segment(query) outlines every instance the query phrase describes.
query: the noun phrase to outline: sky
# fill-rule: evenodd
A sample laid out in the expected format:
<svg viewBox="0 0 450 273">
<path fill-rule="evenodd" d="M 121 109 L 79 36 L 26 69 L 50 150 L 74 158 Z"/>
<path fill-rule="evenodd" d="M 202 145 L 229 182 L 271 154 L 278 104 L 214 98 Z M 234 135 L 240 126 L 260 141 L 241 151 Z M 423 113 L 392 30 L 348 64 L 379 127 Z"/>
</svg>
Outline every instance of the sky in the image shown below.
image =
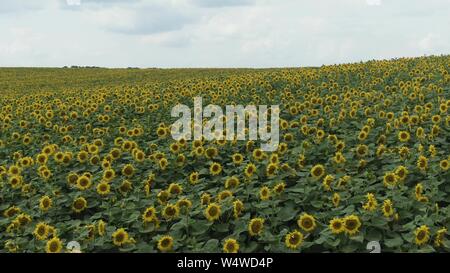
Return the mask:
<svg viewBox="0 0 450 273">
<path fill-rule="evenodd" d="M 126 0 L 0 0 L 0 67 L 22 66 L 57 67 L 76 65 L 85 66 L 120 67 L 293 67 L 355 62 L 376 59 L 430 55 L 450 54 L 450 0 Z"/>
</svg>

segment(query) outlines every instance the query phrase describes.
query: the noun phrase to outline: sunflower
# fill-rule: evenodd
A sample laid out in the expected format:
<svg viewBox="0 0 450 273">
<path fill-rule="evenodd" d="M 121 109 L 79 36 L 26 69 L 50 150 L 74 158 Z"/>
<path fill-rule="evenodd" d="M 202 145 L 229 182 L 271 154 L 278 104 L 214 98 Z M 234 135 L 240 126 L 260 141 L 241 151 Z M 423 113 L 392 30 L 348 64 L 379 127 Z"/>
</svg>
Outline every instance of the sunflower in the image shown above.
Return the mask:
<svg viewBox="0 0 450 273">
<path fill-rule="evenodd" d="M 398 138 L 400 142 L 408 142 L 410 140 L 410 136 L 409 132 L 405 131 L 400 131 L 398 134 Z"/>
<path fill-rule="evenodd" d="M 80 213 L 85 210 L 87 206 L 87 202 L 85 198 L 81 197 L 79 197 L 75 199 L 72 205 L 72 209 L 77 213 Z"/>
<path fill-rule="evenodd" d="M 250 220 L 248 227 L 248 229 L 250 236 L 258 236 L 262 234 L 264 228 L 264 224 L 265 220 L 261 218 L 254 218 Z"/>
<path fill-rule="evenodd" d="M 326 175 L 323 180 L 322 184 L 323 186 L 326 191 L 330 191 L 331 189 L 332 184 L 334 181 L 334 176 L 332 175 Z"/>
<path fill-rule="evenodd" d="M 369 150 L 368 146 L 363 144 L 359 144 L 358 146 L 357 144 L 356 151 L 356 155 L 359 157 L 363 157 L 367 155 Z"/>
<path fill-rule="evenodd" d="M 346 233 L 351 236 L 354 235 L 359 232 L 359 228 L 361 227 L 361 223 L 359 217 L 355 215 L 350 215 L 348 216 L 347 216 L 343 219 L 344 227 Z"/>
<path fill-rule="evenodd" d="M 444 238 L 447 233 L 447 228 L 444 227 L 444 228 L 439 229 L 436 234 L 435 237 L 434 241 L 434 245 L 437 247 L 439 247 L 443 246 L 443 242 Z"/>
<path fill-rule="evenodd" d="M 333 234 L 339 234 L 345 231 L 344 220 L 342 219 L 337 218 L 333 218 L 329 223 L 329 228 Z"/>
<path fill-rule="evenodd" d="M 157 244 L 157 248 L 162 252 L 168 252 L 172 250 L 174 241 L 172 237 L 165 235 L 167 236 L 163 236 L 158 240 Z"/>
<path fill-rule="evenodd" d="M 289 248 L 294 250 L 296 249 L 302 244 L 303 240 L 304 237 L 302 233 L 296 230 L 285 235 L 285 245 Z"/>
<path fill-rule="evenodd" d="M 341 152 L 336 152 L 334 158 L 333 156 L 333 161 L 337 164 L 342 164 L 346 162 L 346 158 L 344 156 Z"/>
<path fill-rule="evenodd" d="M 192 207 L 192 203 L 189 199 L 185 198 L 182 198 L 176 202 L 176 206 L 183 212 L 181 213 L 185 213 Z"/>
<path fill-rule="evenodd" d="M 447 160 L 441 160 L 439 165 L 440 165 L 441 170 L 445 171 L 449 170 L 450 166 L 449 161 Z"/>
<path fill-rule="evenodd" d="M 203 193 L 201 196 L 201 205 L 206 206 L 204 205 L 209 205 L 211 201 L 211 199 L 212 199 L 210 194 L 206 193 Z"/>
<path fill-rule="evenodd" d="M 276 184 L 273 188 L 273 192 L 277 194 L 279 194 L 283 193 L 286 187 L 286 183 L 282 182 L 280 182 Z"/>
<path fill-rule="evenodd" d="M 129 235 L 127 231 L 126 232 L 124 228 L 119 228 L 121 229 L 116 230 L 112 235 L 113 244 L 119 247 L 120 247 L 128 243 L 130 239 L 129 240 Z"/>
<path fill-rule="evenodd" d="M 421 171 L 425 171 L 427 169 L 428 165 L 428 160 L 425 156 L 421 155 L 421 157 L 420 155 L 417 161 L 417 166 Z"/>
<path fill-rule="evenodd" d="M 124 180 L 119 187 L 119 191 L 123 194 L 125 194 L 132 190 L 132 183 L 128 180 Z"/>
<path fill-rule="evenodd" d="M 223 190 L 225 191 L 221 191 L 218 195 L 217 200 L 220 202 L 226 200 L 228 198 L 233 196 L 233 193 L 232 192 L 228 190 Z"/>
<path fill-rule="evenodd" d="M 307 232 L 312 232 L 316 227 L 316 221 L 314 217 L 313 216 L 306 213 L 302 214 L 297 221 L 298 226 L 302 229 Z"/>
<path fill-rule="evenodd" d="M 106 182 L 102 182 L 98 184 L 96 189 L 98 194 L 104 196 L 109 194 L 110 192 L 110 190 L 111 186 Z"/>
<path fill-rule="evenodd" d="M 321 164 L 317 164 L 312 168 L 310 172 L 312 176 L 316 179 L 318 179 L 322 177 L 325 173 L 325 169 L 323 165 Z"/>
<path fill-rule="evenodd" d="M 37 224 L 33 232 L 33 235 L 35 235 L 36 239 L 41 241 L 47 239 L 49 233 L 48 229 L 48 225 L 46 223 L 42 222 L 41 222 Z"/>
<path fill-rule="evenodd" d="M 115 178 L 115 172 L 114 170 L 109 168 L 110 169 L 106 169 L 103 173 L 103 180 L 109 182 Z"/>
<path fill-rule="evenodd" d="M 180 184 L 175 183 L 171 183 L 169 186 L 167 191 L 172 195 L 178 195 L 182 193 L 183 189 Z"/>
<path fill-rule="evenodd" d="M 197 172 L 192 172 L 189 176 L 189 180 L 190 184 L 194 185 L 195 184 L 198 182 L 199 178 L 199 173 Z"/>
<path fill-rule="evenodd" d="M 47 240 L 46 247 L 46 252 L 49 253 L 60 253 L 62 249 L 62 242 L 59 238 L 55 237 L 53 237 L 53 238 L 48 241 Z"/>
<path fill-rule="evenodd" d="M 265 186 L 261 187 L 261 188 L 259 192 L 259 198 L 264 201 L 269 199 L 271 195 L 271 192 L 269 187 Z"/>
<path fill-rule="evenodd" d="M 205 150 L 205 156 L 209 159 L 214 159 L 212 158 L 217 157 L 218 153 L 218 152 L 217 148 L 213 147 L 210 147 Z"/>
<path fill-rule="evenodd" d="M 4 217 L 8 218 L 12 217 L 17 214 L 21 212 L 21 209 L 15 206 L 11 206 L 13 207 L 10 207 L 6 210 L 3 212 Z"/>
<path fill-rule="evenodd" d="M 75 185 L 76 184 L 79 177 L 76 173 L 72 172 L 67 176 L 67 180 L 68 184 L 73 185 Z"/>
<path fill-rule="evenodd" d="M 421 226 L 415 230 L 414 235 L 415 233 L 415 243 L 420 246 L 425 244 L 429 241 L 430 237 L 430 232 L 429 228 L 425 225 L 423 225 Z"/>
<path fill-rule="evenodd" d="M 373 193 L 367 193 L 366 198 L 367 198 L 367 202 L 363 205 L 363 209 L 371 212 L 376 210 L 378 203 Z"/>
<path fill-rule="evenodd" d="M 179 215 L 179 208 L 175 205 L 169 204 L 165 206 L 165 207 L 162 211 L 162 213 L 163 217 L 167 220 L 172 220 L 178 217 Z"/>
<path fill-rule="evenodd" d="M 79 190 L 86 190 L 90 188 L 92 184 L 90 177 L 85 176 L 87 175 L 82 175 L 77 179 L 76 186 Z"/>
<path fill-rule="evenodd" d="M 341 198 L 339 194 L 338 193 L 334 193 L 332 198 L 332 202 L 334 206 L 334 207 L 338 207 L 340 203 Z"/>
<path fill-rule="evenodd" d="M 229 238 L 225 240 L 223 246 L 223 251 L 226 253 L 238 253 L 239 249 L 239 245 L 238 243 L 235 239 Z"/>
<path fill-rule="evenodd" d="M 209 221 L 213 221 L 218 220 L 222 212 L 221 211 L 221 206 L 215 203 L 210 203 L 206 209 L 205 208 L 205 212 L 204 212 L 206 217 Z"/>
<path fill-rule="evenodd" d="M 221 164 L 220 164 L 216 162 L 215 162 L 213 163 L 212 163 L 209 169 L 210 173 L 214 176 L 218 175 L 222 172 L 222 168 Z"/>
<path fill-rule="evenodd" d="M 236 153 L 232 155 L 232 160 L 235 165 L 238 165 L 242 163 L 243 161 L 243 155 L 239 153 Z"/>
<path fill-rule="evenodd" d="M 148 207 L 142 215 L 142 221 L 145 223 L 153 222 L 155 220 L 156 216 L 156 209 L 153 207 Z"/>
<path fill-rule="evenodd" d="M 383 182 L 386 187 L 392 187 L 396 185 L 398 179 L 397 175 L 393 172 L 389 172 L 385 174 L 383 178 Z"/>
<path fill-rule="evenodd" d="M 262 159 L 265 157 L 265 153 L 260 149 L 255 149 L 252 154 L 253 158 L 257 160 L 258 161 L 264 160 Z"/>
<path fill-rule="evenodd" d="M 170 197 L 170 193 L 166 190 L 161 190 L 157 195 L 158 202 L 161 204 L 165 204 L 168 200 Z"/>
<path fill-rule="evenodd" d="M 392 216 L 394 213 L 393 205 L 391 200 L 389 199 L 387 199 L 383 201 L 382 211 L 384 216 L 388 218 Z"/>
<path fill-rule="evenodd" d="M 23 183 L 23 177 L 18 175 L 14 175 L 9 178 L 9 183 L 13 189 L 17 189 L 21 187 Z"/>
<path fill-rule="evenodd" d="M 238 218 L 242 213 L 244 209 L 244 205 L 242 201 L 238 200 L 237 200 L 233 202 L 233 214 L 235 218 Z"/>
<path fill-rule="evenodd" d="M 252 163 L 250 163 L 245 167 L 244 172 L 247 178 L 251 178 L 255 173 L 257 169 L 256 166 Z"/>
<path fill-rule="evenodd" d="M 238 187 L 240 182 L 239 181 L 238 177 L 234 176 L 227 178 L 225 182 L 225 188 L 227 189 L 234 188 Z"/>
<path fill-rule="evenodd" d="M 39 206 L 40 210 L 44 211 L 44 212 L 49 210 L 52 206 L 53 202 L 51 198 L 48 196 L 43 196 L 39 201 Z"/>
<path fill-rule="evenodd" d="M 178 143 L 172 143 L 170 146 L 170 151 L 175 154 L 178 154 L 176 153 L 180 152 L 180 147 Z"/>
<path fill-rule="evenodd" d="M 39 165 L 46 165 L 48 161 L 48 157 L 47 154 L 41 153 L 42 154 L 38 154 L 36 160 Z"/>
<path fill-rule="evenodd" d="M 404 166 L 400 166 L 398 167 L 397 167 L 395 171 L 395 175 L 396 175 L 398 179 L 402 181 L 405 180 L 408 174 L 408 169 Z"/>
<path fill-rule="evenodd" d="M 129 177 L 133 176 L 133 175 L 135 171 L 134 166 L 130 164 L 126 164 L 122 169 L 122 173 L 124 176 Z"/>
<path fill-rule="evenodd" d="M 97 229 L 98 233 L 100 236 L 104 236 L 106 233 L 106 224 L 103 220 L 99 220 L 97 225 Z"/>
</svg>

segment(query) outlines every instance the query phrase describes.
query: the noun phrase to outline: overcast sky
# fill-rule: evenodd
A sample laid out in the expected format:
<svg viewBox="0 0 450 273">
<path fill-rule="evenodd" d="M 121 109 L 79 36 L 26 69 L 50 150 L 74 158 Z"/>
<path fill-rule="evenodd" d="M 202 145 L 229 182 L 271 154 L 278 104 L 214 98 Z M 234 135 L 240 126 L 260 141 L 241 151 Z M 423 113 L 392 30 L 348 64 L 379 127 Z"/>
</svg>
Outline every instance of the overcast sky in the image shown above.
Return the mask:
<svg viewBox="0 0 450 273">
<path fill-rule="evenodd" d="M 418 56 L 436 54 L 450 54 L 450 0 L 127 0 L 0 0 L 0 66 L 43 66 L 90 65 L 112 67 L 266 67 L 307 66 L 406 56 Z"/>
</svg>

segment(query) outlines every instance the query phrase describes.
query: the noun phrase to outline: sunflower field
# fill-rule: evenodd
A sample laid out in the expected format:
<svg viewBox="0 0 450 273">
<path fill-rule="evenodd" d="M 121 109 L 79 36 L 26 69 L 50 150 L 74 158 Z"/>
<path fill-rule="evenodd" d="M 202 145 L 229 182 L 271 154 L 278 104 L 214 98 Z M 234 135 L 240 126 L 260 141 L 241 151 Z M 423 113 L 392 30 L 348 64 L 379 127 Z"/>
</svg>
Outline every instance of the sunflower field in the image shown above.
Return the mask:
<svg viewBox="0 0 450 273">
<path fill-rule="evenodd" d="M 78 242 L 81 252 L 341 252 L 368 252 L 367 243 L 380 242 L 381 252 L 449 252 L 450 206 L 450 56 L 432 56 L 306 68 L 270 69 L 119 69 L 84 68 L 47 69 L 18 68 L 0 69 L 0 252 L 71 252 L 68 243 Z M 175 119 L 171 117 L 171 108 L 179 103 L 192 106 L 194 97 L 203 97 L 204 104 L 229 105 L 280 105 L 280 143 L 276 152 L 266 152 L 260 149 L 259 141 L 231 141 L 173 140 L 169 131 Z"/>
</svg>

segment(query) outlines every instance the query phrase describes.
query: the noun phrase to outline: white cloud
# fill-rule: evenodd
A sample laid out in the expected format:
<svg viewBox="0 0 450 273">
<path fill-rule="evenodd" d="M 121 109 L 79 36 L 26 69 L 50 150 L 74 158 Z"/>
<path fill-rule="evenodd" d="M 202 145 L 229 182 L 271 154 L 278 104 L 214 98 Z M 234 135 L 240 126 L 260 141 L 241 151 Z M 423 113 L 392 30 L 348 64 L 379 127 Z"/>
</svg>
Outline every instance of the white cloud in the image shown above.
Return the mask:
<svg viewBox="0 0 450 273">
<path fill-rule="evenodd" d="M 380 6 L 382 4 L 382 0 L 366 0 L 366 3 L 370 6 Z"/>
</svg>

